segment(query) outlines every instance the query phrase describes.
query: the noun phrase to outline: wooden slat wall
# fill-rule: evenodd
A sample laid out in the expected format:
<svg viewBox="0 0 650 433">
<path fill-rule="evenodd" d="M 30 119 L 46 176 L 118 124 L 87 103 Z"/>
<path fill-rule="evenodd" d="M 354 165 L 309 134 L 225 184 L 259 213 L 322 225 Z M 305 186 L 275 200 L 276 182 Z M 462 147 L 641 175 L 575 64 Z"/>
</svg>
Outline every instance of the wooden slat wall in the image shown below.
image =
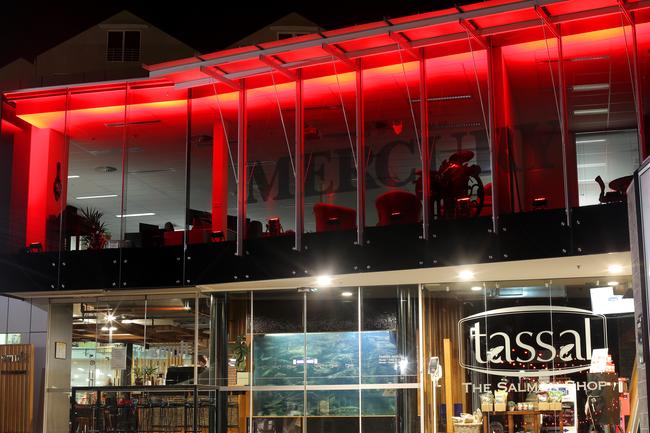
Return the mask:
<svg viewBox="0 0 650 433">
<path fill-rule="evenodd" d="M 424 350 L 425 362 L 427 362 L 430 356 L 439 356 L 444 372 L 451 372 L 452 384 L 445 383 L 445 377 L 450 377 L 446 373 L 439 382 L 438 395 L 438 410 L 441 404 L 446 403 L 446 387 L 451 386 L 452 405 L 460 403 L 464 412 L 468 409 L 465 392 L 462 383 L 466 381 L 465 374 L 458 361 L 458 336 L 457 325 L 462 316 L 462 302 L 452 298 L 443 299 L 426 296 L 424 300 L 424 315 L 423 319 L 424 331 Z M 433 388 L 432 381 L 427 373 L 424 380 L 425 400 L 425 431 L 432 432 L 433 428 L 432 410 Z M 444 350 L 444 339 L 450 339 L 451 345 L 452 365 L 445 365 L 443 356 Z M 439 420 L 444 419 L 446 415 L 443 413 Z M 440 425 L 440 421 L 438 425 L 440 431 Z"/>
<path fill-rule="evenodd" d="M 28 343 L 18 345 L 0 345 L 0 433 L 31 433 L 33 418 L 33 392 L 34 370 L 34 347 Z"/>
</svg>

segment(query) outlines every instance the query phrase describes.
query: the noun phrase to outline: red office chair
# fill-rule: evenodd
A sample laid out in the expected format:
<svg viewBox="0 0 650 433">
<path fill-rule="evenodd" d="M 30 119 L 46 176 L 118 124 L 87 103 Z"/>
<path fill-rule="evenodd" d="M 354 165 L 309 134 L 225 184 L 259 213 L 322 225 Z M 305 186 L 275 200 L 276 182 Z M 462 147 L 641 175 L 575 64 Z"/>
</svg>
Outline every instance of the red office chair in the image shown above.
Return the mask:
<svg viewBox="0 0 650 433">
<path fill-rule="evenodd" d="M 492 213 L 492 184 L 491 182 L 484 185 L 484 201 L 479 216 L 490 216 Z"/>
<path fill-rule="evenodd" d="M 406 191 L 398 190 L 392 190 L 384 193 L 377 197 L 375 204 L 379 219 L 378 226 L 383 226 L 395 224 L 414 224 L 421 221 L 421 202 L 415 194 Z"/>
<path fill-rule="evenodd" d="M 315 204 L 313 209 L 316 220 L 316 231 L 319 232 L 335 231 L 340 230 L 351 230 L 356 228 L 356 211 L 357 210 L 337 205 L 322 203 Z"/>
</svg>

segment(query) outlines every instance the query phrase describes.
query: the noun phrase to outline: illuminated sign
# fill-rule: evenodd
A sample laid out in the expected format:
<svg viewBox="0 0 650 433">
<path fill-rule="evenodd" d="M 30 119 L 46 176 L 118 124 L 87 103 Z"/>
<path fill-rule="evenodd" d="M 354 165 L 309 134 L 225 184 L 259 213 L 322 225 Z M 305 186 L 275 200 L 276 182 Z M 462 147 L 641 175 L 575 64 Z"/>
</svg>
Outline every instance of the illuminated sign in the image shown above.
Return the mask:
<svg viewBox="0 0 650 433">
<path fill-rule="evenodd" d="M 502 376 L 529 377 L 547 376 L 552 373 L 557 374 L 566 374 L 589 370 L 593 348 L 607 348 L 607 333 L 605 316 L 577 308 L 545 305 L 541 306 L 525 306 L 497 309 L 475 314 L 459 321 L 458 325 L 459 337 L 459 362 L 463 368 L 477 372 Z"/>
</svg>

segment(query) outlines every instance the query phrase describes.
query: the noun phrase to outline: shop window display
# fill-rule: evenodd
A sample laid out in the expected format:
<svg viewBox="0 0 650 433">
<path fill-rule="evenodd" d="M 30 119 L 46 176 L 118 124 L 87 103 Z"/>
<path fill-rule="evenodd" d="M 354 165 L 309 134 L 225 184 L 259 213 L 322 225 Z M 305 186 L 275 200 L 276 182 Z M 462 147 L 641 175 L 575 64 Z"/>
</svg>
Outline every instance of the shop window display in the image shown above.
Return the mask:
<svg viewBox="0 0 650 433">
<path fill-rule="evenodd" d="M 439 356 L 443 371 L 432 414 L 427 414 L 426 423 L 431 426 L 435 418 L 442 429 L 448 428 L 449 423 L 464 422 L 461 413 L 476 415 L 468 423 L 496 431 L 568 432 L 581 433 L 594 429 L 604 431 L 624 430 L 629 416 L 629 390 L 635 380 L 634 317 L 630 308 L 631 282 L 628 276 L 611 282 L 602 277 L 553 281 L 499 282 L 440 285 L 425 288 L 425 329 L 427 345 L 424 356 Z M 427 385 L 425 393 L 428 404 L 433 404 L 433 390 Z M 612 304 L 603 310 L 602 302 Z M 445 312 L 444 318 L 439 316 L 440 310 Z"/>
</svg>

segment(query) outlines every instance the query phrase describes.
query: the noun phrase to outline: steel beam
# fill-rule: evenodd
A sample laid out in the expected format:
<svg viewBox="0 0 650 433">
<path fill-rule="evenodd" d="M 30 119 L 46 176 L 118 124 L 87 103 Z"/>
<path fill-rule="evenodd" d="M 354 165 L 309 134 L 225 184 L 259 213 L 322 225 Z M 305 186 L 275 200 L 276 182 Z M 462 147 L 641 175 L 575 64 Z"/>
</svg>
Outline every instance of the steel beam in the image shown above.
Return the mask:
<svg viewBox="0 0 650 433">
<path fill-rule="evenodd" d="M 296 76 L 295 72 L 290 70 L 282 63 L 275 58 L 271 56 L 260 55 L 259 60 L 272 68 L 291 80 L 296 80 Z"/>
<path fill-rule="evenodd" d="M 354 70 L 356 70 L 358 66 L 353 60 L 349 58 L 345 52 L 338 47 L 334 45 L 326 44 L 322 44 L 321 48 L 326 52 L 336 58 L 343 63 Z"/>
<path fill-rule="evenodd" d="M 405 51 L 415 59 L 420 59 L 420 53 L 413 46 L 411 41 L 405 37 L 402 33 L 396 32 L 389 32 L 388 36 L 397 43 L 400 48 Z"/>
<path fill-rule="evenodd" d="M 247 166 L 247 104 L 246 85 L 243 79 L 240 85 L 238 111 L 238 140 L 237 183 L 237 225 L 236 256 L 244 256 L 244 241 L 246 234 L 246 220 Z"/>
<path fill-rule="evenodd" d="M 201 72 L 219 82 L 223 83 L 236 90 L 241 90 L 240 84 L 232 80 L 224 75 L 225 74 L 220 73 L 213 69 L 208 67 L 202 66 L 200 69 Z"/>
<path fill-rule="evenodd" d="M 303 86 L 302 71 L 298 70 L 296 74 L 296 82 L 295 105 L 296 109 L 295 122 L 295 242 L 294 249 L 297 251 L 302 251 L 302 238 L 304 230 L 304 136 L 304 117 Z"/>
<path fill-rule="evenodd" d="M 360 246 L 364 245 L 365 239 L 365 178 L 366 174 L 365 159 L 364 114 L 363 81 L 363 72 L 359 61 L 358 68 L 355 73 L 356 77 L 356 85 L 355 90 L 356 96 L 355 100 L 356 128 L 356 185 L 357 229 L 357 244 Z"/>
<path fill-rule="evenodd" d="M 476 41 L 478 42 L 482 49 L 488 49 L 488 43 L 485 38 L 478 33 L 478 29 L 470 22 L 463 19 L 459 19 L 459 25 L 464 28 L 467 33 Z"/>
<path fill-rule="evenodd" d="M 423 219 L 422 236 L 424 240 L 429 240 L 429 228 L 431 216 L 430 213 L 430 165 L 429 132 L 428 99 L 428 93 L 426 75 L 426 59 L 421 55 L 420 64 L 420 81 L 419 85 L 420 97 L 420 138 L 421 166 L 422 174 L 421 178 L 422 184 L 422 199 L 423 211 L 422 215 Z"/>
</svg>

